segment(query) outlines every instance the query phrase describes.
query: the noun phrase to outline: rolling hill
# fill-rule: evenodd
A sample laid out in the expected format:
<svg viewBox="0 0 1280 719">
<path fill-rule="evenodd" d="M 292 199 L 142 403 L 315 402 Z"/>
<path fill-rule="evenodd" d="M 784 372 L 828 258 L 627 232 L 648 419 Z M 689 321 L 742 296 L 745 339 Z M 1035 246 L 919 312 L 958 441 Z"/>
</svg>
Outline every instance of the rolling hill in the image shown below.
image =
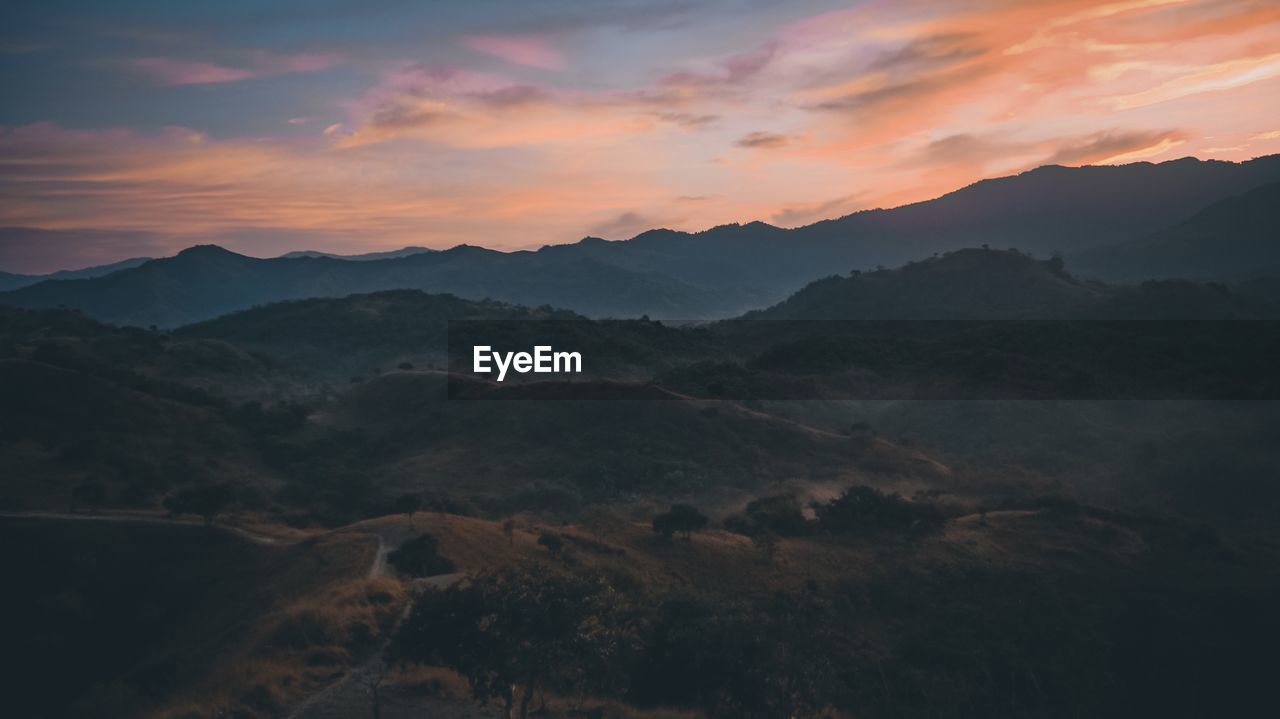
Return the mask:
<svg viewBox="0 0 1280 719">
<path fill-rule="evenodd" d="M 0 295 L 0 302 L 23 307 L 66 306 L 82 310 L 91 317 L 116 324 L 170 327 L 201 321 L 260 304 L 300 298 L 329 297 L 402 288 L 448 292 L 472 299 L 492 298 L 533 306 L 550 304 L 596 316 L 657 314 L 662 316 L 695 317 L 739 307 L 741 303 L 657 274 L 636 272 L 587 258 L 556 258 L 529 253 L 504 253 L 468 246 L 383 260 L 352 261 L 321 257 L 256 259 L 213 246 L 196 246 L 169 258 L 154 260 L 133 269 L 90 280 L 45 282 Z"/>
<path fill-rule="evenodd" d="M 760 223 L 721 226 L 696 234 L 657 229 L 617 243 L 588 238 L 576 244 L 543 248 L 542 253 L 586 255 L 631 269 L 663 272 L 689 283 L 714 286 L 730 284 L 757 288 L 774 303 L 804 283 L 835 271 L 891 266 L 966 247 L 1013 247 L 1042 256 L 1059 253 L 1069 258 L 1091 248 L 1129 241 L 1175 224 L 1206 205 L 1280 179 L 1280 156 L 1267 156 L 1243 163 L 1182 159 L 1160 163 L 1137 163 L 1121 166 L 1077 167 L 1045 166 L 1013 176 L 984 180 L 931 200 L 890 209 L 869 210 L 791 230 Z"/>
<path fill-rule="evenodd" d="M 723 318 L 781 301 L 797 288 L 831 272 L 895 264 L 972 246 L 1016 247 L 1035 254 L 1062 253 L 1068 257 L 1140 238 L 1176 225 L 1199 209 L 1280 179 L 1280 155 L 1239 163 L 1185 159 L 1156 164 L 1142 163 L 1113 167 L 1043 167 L 1016 176 L 986 180 L 930 201 L 887 210 L 870 210 L 792 230 L 757 222 L 719 226 L 697 234 L 655 229 L 621 242 L 592 238 L 533 251 L 500 252 L 464 245 L 440 252 L 392 253 L 385 259 L 311 256 L 256 259 L 206 245 L 102 277 L 68 281 L 46 281 L 0 294 L 0 302 L 23 307 L 71 306 L 105 322 L 171 327 L 207 319 L 268 302 L 405 288 L 535 306 L 551 305 L 594 317 Z M 1230 266 L 1255 264 L 1258 241 L 1230 244 L 1220 260 Z M 1266 232 L 1269 219 L 1249 214 L 1247 233 Z M 1199 218 L 1193 228 L 1239 209 L 1230 205 Z"/>
<path fill-rule="evenodd" d="M 1072 262 L 1085 274 L 1116 281 L 1129 281 L 1162 278 L 1237 280 L 1280 275 L 1280 182 L 1268 184 L 1210 205 L 1179 224 L 1157 231 L 1142 239 L 1114 246 L 1099 248 L 1083 254 Z"/>
<path fill-rule="evenodd" d="M 43 275 L 29 275 L 0 272 L 0 292 L 17 289 L 48 280 L 62 280 L 85 279 L 99 277 L 121 270 L 136 267 L 147 261 L 151 258 L 131 258 L 117 262 L 75 270 L 63 270 Z"/>
</svg>

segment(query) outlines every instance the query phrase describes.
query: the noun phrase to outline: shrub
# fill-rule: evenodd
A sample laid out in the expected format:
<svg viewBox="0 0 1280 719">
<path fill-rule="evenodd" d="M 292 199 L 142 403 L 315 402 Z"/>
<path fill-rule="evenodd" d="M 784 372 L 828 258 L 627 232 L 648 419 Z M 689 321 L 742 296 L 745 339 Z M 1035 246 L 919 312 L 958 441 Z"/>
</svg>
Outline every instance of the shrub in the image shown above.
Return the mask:
<svg viewBox="0 0 1280 719">
<path fill-rule="evenodd" d="M 889 532 L 927 533 L 939 529 L 945 520 L 941 511 L 933 504 L 906 500 L 896 493 L 886 494 L 875 488 L 866 486 L 856 486 L 850 488 L 839 497 L 828 502 L 814 505 L 818 523 L 823 530 L 838 535 L 862 535 Z"/>
<path fill-rule="evenodd" d="M 676 533 L 683 533 L 686 540 L 690 539 L 693 532 L 705 528 L 709 522 L 708 517 L 692 505 L 682 504 L 672 504 L 670 511 L 654 516 L 652 523 L 653 531 L 661 535 L 668 540 Z"/>
<path fill-rule="evenodd" d="M 407 542 L 387 555 L 388 562 L 401 574 L 413 577 L 424 577 L 452 573 L 456 568 L 453 563 L 439 554 L 438 540 L 432 534 L 423 534 Z"/>
</svg>

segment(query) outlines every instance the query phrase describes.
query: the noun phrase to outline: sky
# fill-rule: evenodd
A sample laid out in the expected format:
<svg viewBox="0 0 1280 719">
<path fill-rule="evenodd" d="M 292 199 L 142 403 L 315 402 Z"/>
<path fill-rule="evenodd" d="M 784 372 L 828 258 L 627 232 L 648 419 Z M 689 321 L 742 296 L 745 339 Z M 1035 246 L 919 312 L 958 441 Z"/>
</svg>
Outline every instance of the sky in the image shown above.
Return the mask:
<svg viewBox="0 0 1280 719">
<path fill-rule="evenodd" d="M 1280 0 L 981 0 L 862 2 L 723 0 L 476 0 L 457 2 L 395 0 L 223 1 L 219 2 L 7 0 L 0 16 L 0 271 L 46 272 L 141 256 L 166 256 L 192 244 L 213 243 L 256 257 L 303 249 L 358 253 L 416 245 L 444 248 L 463 243 L 503 249 L 533 248 L 596 236 L 621 240 L 656 226 L 695 231 L 726 223 L 759 220 L 786 227 L 935 197 L 975 181 L 1048 164 L 1115 164 L 1192 156 L 1237 161 L 1280 152 Z"/>
</svg>

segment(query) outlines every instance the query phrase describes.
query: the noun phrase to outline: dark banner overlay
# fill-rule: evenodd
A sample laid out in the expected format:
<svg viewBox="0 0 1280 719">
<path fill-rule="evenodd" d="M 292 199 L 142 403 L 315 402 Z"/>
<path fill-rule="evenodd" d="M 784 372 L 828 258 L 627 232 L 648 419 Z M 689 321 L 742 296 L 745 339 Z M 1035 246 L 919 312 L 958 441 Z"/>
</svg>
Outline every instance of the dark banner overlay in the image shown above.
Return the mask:
<svg viewBox="0 0 1280 719">
<path fill-rule="evenodd" d="M 458 320 L 448 322 L 448 397 L 461 400 L 576 399 L 709 399 L 732 400 L 871 399 L 1280 399 L 1280 321 L 1123 321 L 1119 320 L 859 321 L 734 320 L 708 324 L 639 320 Z"/>
</svg>

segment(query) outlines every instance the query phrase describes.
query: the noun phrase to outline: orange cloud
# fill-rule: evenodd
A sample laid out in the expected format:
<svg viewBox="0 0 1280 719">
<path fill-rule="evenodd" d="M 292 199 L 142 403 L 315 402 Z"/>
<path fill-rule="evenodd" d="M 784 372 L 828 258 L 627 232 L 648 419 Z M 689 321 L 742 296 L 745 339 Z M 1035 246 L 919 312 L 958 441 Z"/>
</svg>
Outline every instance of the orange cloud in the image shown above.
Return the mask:
<svg viewBox="0 0 1280 719">
<path fill-rule="evenodd" d="M 45 124 L 0 129 L 0 225 L 154 233 L 180 244 L 201 237 L 233 237 L 247 251 L 254 231 L 318 233 L 332 240 L 381 248 L 399 244 L 529 246 L 573 240 L 595 229 L 618 238 L 657 223 L 688 230 L 760 218 L 793 226 L 860 209 L 922 200 L 981 179 L 1045 163 L 1076 164 L 1161 160 L 1185 154 L 1237 160 L 1280 150 L 1280 54 L 1280 4 L 1229 0 L 1043 0 L 908 1 L 866 4 L 791 23 L 756 37 L 750 45 L 716 55 L 659 60 L 626 85 L 572 84 L 581 66 L 593 61 L 543 36 L 484 35 L 459 39 L 467 48 L 507 64 L 443 65 L 409 62 L 387 68 L 340 107 L 341 123 L 315 109 L 284 138 L 213 139 L 181 128 L 148 135 L 116 130 L 76 130 Z M 197 61 L 144 58 L 136 68 L 167 84 L 210 83 L 322 68 L 334 58 L 241 53 Z M 525 68 L 565 71 L 544 77 Z"/>
</svg>

